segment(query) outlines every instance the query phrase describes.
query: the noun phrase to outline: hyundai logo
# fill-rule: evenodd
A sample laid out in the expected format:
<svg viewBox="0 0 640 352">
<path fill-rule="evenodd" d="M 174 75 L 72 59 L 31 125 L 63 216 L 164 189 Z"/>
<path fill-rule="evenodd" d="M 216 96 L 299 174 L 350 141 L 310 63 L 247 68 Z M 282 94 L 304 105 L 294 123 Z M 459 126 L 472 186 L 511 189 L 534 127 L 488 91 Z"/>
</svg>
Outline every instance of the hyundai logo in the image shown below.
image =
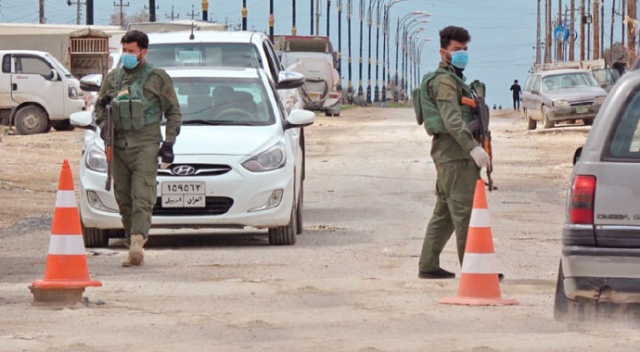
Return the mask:
<svg viewBox="0 0 640 352">
<path fill-rule="evenodd" d="M 195 174 L 196 170 L 194 167 L 186 165 L 179 165 L 181 166 L 176 166 L 171 169 L 171 170 L 174 175 L 181 176 L 190 176 Z"/>
</svg>

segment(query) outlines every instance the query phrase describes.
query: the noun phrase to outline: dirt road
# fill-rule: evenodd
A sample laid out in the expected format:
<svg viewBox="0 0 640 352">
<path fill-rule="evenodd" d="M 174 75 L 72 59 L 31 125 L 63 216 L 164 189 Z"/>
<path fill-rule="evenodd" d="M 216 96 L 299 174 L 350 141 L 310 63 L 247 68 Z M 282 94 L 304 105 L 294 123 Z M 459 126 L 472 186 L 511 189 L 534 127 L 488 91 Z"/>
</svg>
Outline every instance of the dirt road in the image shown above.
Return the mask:
<svg viewBox="0 0 640 352">
<path fill-rule="evenodd" d="M 495 160 L 494 180 L 498 190 L 488 195 L 494 240 L 499 268 L 507 276 L 501 285 L 503 297 L 519 299 L 520 305 L 508 307 L 468 307 L 439 305 L 439 299 L 456 295 L 458 280 L 418 280 L 417 263 L 425 229 L 434 204 L 435 169 L 428 152 L 430 138 L 415 123 L 411 109 L 356 108 L 344 111 L 339 118 L 318 117 L 315 125 L 307 129 L 307 179 L 305 183 L 304 232 L 293 247 L 270 247 L 264 233 L 236 235 L 193 232 L 170 235 L 157 231 L 148 244 L 146 264 L 139 268 L 121 268 L 126 249 L 117 240 L 108 248 L 115 254 L 88 255 L 91 278 L 103 281 L 103 288 L 87 288 L 88 305 L 62 306 L 35 304 L 27 286 L 43 276 L 57 181 L 62 160 L 69 159 L 76 178 L 82 131 L 58 132 L 35 136 L 3 136 L 0 145 L 0 294 L 0 351 L 397 351 L 637 351 L 640 334 L 627 323 L 571 329 L 553 320 L 552 311 L 566 188 L 574 150 L 583 142 L 589 130 L 582 126 L 527 133 L 524 122 L 517 114 L 504 111 L 492 119 Z M 459 273 L 453 240 L 442 255 L 442 265 Z"/>
</svg>

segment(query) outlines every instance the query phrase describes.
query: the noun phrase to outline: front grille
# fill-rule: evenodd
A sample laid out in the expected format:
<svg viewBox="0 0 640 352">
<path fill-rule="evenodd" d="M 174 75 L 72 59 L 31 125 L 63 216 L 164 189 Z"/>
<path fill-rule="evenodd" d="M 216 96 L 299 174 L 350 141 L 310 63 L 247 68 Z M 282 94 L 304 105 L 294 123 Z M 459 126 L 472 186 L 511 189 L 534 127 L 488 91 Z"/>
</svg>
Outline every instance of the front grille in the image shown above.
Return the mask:
<svg viewBox="0 0 640 352">
<path fill-rule="evenodd" d="M 572 102 L 571 105 L 572 107 L 581 106 L 589 106 L 593 105 L 593 100 L 588 100 L 590 101 L 586 101 Z"/>
<path fill-rule="evenodd" d="M 163 208 L 161 205 L 161 199 L 159 196 L 153 210 L 153 215 L 164 216 L 186 216 L 209 215 L 221 215 L 226 213 L 230 209 L 234 202 L 232 198 L 224 197 L 206 197 L 206 206 L 202 208 Z"/>
<path fill-rule="evenodd" d="M 220 175 L 224 174 L 228 172 L 232 169 L 229 165 L 215 164 L 173 164 L 167 169 L 158 169 L 158 176 L 176 176 L 180 177 L 203 176 L 213 176 Z M 180 170 L 189 170 L 189 172 L 175 172 Z"/>
</svg>

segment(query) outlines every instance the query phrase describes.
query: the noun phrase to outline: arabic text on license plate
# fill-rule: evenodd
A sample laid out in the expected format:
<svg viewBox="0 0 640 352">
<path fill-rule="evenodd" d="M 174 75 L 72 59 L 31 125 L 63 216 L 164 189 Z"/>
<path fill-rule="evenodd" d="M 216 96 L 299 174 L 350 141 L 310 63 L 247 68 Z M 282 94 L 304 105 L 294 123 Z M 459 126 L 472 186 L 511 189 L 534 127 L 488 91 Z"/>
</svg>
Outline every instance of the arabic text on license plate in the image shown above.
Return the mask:
<svg viewBox="0 0 640 352">
<path fill-rule="evenodd" d="M 576 113 L 580 114 L 587 113 L 588 113 L 589 109 L 589 108 L 585 106 L 586 107 L 576 107 Z"/>
<path fill-rule="evenodd" d="M 175 208 L 186 207 L 205 207 L 206 203 L 205 188 L 204 182 L 163 182 L 161 186 L 162 202 L 162 207 L 171 207 Z"/>
</svg>

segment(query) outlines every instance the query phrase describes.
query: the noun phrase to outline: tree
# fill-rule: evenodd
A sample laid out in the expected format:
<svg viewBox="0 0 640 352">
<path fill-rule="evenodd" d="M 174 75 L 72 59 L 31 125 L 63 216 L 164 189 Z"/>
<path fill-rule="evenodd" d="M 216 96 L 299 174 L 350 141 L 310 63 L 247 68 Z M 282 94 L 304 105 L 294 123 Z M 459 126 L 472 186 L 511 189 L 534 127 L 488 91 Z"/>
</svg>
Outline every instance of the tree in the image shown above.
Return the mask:
<svg viewBox="0 0 640 352">
<path fill-rule="evenodd" d="M 118 25 L 122 28 L 127 28 L 130 23 L 148 22 L 149 15 L 145 8 L 141 8 L 139 11 L 133 14 L 129 15 L 123 12 L 121 19 L 121 14 L 119 10 L 115 10 L 112 14 L 110 18 L 110 25 Z"/>
</svg>

